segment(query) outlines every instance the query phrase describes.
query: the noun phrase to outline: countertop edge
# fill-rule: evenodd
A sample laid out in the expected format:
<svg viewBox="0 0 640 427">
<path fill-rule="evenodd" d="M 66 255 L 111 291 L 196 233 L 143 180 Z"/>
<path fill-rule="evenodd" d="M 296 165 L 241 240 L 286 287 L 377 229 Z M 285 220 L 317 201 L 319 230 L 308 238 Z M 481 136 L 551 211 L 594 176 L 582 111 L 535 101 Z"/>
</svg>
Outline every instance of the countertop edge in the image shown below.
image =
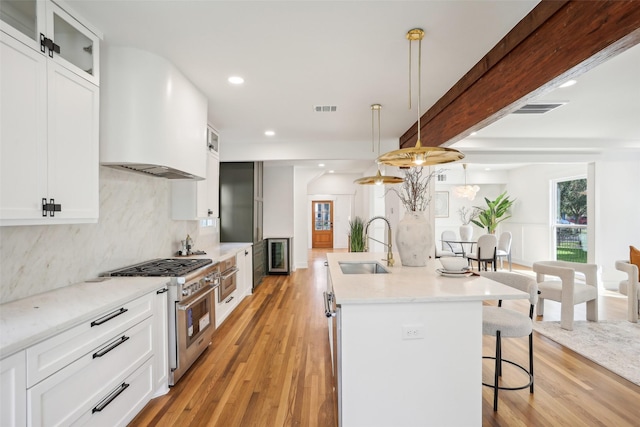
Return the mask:
<svg viewBox="0 0 640 427">
<path fill-rule="evenodd" d="M 161 288 L 169 282 L 167 277 L 144 277 L 126 278 L 112 277 L 98 282 L 86 281 L 73 284 L 9 302 L 0 305 L 0 359 L 10 356 L 66 330 L 93 318 L 97 315 L 113 309 L 122 304 Z M 250 248 L 253 244 L 249 242 L 223 242 L 202 249 L 207 253 L 191 257 L 196 258 L 209 258 L 216 262 L 227 258 L 244 249 Z M 60 301 L 72 301 L 72 303 L 61 305 Z M 39 306 L 37 315 L 31 311 Z M 17 334 L 15 330 L 20 330 L 24 332 Z"/>
</svg>

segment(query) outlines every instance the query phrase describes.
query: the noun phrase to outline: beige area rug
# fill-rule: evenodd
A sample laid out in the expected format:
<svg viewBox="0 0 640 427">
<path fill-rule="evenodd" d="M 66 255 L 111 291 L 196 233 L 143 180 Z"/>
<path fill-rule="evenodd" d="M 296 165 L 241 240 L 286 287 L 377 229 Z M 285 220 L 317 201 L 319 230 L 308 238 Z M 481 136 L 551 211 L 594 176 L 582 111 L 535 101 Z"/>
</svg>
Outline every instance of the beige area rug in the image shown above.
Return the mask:
<svg viewBox="0 0 640 427">
<path fill-rule="evenodd" d="M 574 321 L 574 331 L 568 331 L 560 328 L 560 322 L 553 321 L 543 322 L 534 322 L 534 330 L 556 342 L 576 352 L 609 370 L 640 386 L 640 323 L 633 323 L 626 321 L 602 321 L 598 322 Z"/>
</svg>

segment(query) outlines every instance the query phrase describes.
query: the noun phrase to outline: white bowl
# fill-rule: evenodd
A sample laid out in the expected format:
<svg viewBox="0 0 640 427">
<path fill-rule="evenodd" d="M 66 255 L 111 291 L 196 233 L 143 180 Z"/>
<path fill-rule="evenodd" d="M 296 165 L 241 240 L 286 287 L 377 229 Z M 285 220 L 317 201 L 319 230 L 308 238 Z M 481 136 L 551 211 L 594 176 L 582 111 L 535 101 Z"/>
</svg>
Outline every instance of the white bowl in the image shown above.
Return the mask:
<svg viewBox="0 0 640 427">
<path fill-rule="evenodd" d="M 460 271 L 468 269 L 468 262 L 466 258 L 462 257 L 440 257 L 439 259 L 445 271 Z"/>
</svg>

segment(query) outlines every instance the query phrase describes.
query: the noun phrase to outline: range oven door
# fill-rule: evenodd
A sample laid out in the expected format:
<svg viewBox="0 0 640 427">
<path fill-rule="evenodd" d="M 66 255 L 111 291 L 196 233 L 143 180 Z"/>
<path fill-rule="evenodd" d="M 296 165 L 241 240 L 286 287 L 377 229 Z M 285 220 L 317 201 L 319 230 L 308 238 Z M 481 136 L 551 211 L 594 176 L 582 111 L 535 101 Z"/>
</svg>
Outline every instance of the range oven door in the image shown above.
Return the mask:
<svg viewBox="0 0 640 427">
<path fill-rule="evenodd" d="M 176 304 L 176 330 L 177 352 L 177 365 L 173 372 L 173 379 L 171 386 L 180 378 L 207 347 L 210 343 L 212 334 L 215 327 L 215 317 L 214 288 L 210 288 L 188 300 Z"/>
</svg>

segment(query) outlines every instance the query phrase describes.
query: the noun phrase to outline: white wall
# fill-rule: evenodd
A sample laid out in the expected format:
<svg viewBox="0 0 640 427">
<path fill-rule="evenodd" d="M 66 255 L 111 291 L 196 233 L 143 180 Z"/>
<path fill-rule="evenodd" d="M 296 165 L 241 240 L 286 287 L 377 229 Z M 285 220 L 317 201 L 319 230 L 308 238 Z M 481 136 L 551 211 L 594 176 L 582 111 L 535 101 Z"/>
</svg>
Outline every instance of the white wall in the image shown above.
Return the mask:
<svg viewBox="0 0 640 427">
<path fill-rule="evenodd" d="M 265 237 L 293 237 L 294 227 L 294 171 L 292 166 L 272 167 L 266 162 L 263 171 L 263 232 Z"/>
<path fill-rule="evenodd" d="M 640 159 L 636 158 L 631 157 L 628 161 L 599 161 L 594 164 L 595 186 L 594 190 L 596 201 L 594 207 L 596 220 L 594 224 L 596 238 L 594 251 L 596 262 L 602 267 L 602 279 L 605 287 L 617 289 L 619 281 L 626 278 L 625 274 L 615 269 L 615 260 L 629 260 L 629 248 L 630 244 L 640 249 Z"/>
<path fill-rule="evenodd" d="M 180 241 L 190 234 L 197 250 L 212 245 L 219 239 L 217 232 L 206 236 L 199 229 L 197 221 L 174 221 L 170 219 L 171 186 L 169 180 L 101 167 L 100 172 L 100 217 L 97 224 L 6 227 L 0 227 L 0 257 L 1 263 L 0 302 L 4 303 L 35 294 L 62 287 L 96 277 L 103 272 L 156 258 L 172 256 L 178 250 Z"/>
</svg>

